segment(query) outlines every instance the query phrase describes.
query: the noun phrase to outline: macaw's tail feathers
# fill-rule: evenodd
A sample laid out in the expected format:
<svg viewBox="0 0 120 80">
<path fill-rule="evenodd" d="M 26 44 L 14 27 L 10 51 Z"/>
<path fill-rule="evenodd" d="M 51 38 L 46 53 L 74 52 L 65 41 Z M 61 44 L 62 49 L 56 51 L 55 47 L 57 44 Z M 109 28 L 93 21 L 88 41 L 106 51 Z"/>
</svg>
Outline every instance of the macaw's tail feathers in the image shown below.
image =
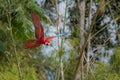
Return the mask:
<svg viewBox="0 0 120 80">
<path fill-rule="evenodd" d="M 34 41 L 36 40 L 28 40 L 23 46 L 23 48 L 27 48 L 25 49 L 29 48 L 33 48 L 41 45 L 39 44 L 38 44 Z"/>
</svg>

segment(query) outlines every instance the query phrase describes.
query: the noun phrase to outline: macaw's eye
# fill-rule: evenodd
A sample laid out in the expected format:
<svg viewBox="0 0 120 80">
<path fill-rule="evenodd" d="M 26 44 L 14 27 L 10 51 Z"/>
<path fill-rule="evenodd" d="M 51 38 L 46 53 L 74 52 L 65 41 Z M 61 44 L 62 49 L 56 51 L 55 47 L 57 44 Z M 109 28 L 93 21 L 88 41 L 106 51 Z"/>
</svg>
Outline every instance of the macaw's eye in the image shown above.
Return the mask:
<svg viewBox="0 0 120 80">
<path fill-rule="evenodd" d="M 50 44 L 50 42 L 46 42 L 45 45 L 49 46 Z"/>
</svg>

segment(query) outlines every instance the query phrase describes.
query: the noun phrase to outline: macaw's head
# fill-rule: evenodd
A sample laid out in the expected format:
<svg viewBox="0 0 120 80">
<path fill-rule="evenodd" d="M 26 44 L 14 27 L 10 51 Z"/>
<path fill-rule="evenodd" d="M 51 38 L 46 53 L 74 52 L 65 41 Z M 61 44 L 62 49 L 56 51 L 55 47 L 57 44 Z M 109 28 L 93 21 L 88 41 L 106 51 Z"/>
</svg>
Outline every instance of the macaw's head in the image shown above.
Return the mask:
<svg viewBox="0 0 120 80">
<path fill-rule="evenodd" d="M 33 48 L 36 47 L 41 45 L 37 43 L 36 40 L 29 40 L 22 46 L 25 48 Z"/>
<path fill-rule="evenodd" d="M 45 45 L 50 46 L 50 42 L 45 42 Z"/>
<path fill-rule="evenodd" d="M 48 46 L 50 45 L 50 41 L 57 36 L 52 36 L 48 38 L 45 38 L 44 40 L 44 44 Z"/>
</svg>

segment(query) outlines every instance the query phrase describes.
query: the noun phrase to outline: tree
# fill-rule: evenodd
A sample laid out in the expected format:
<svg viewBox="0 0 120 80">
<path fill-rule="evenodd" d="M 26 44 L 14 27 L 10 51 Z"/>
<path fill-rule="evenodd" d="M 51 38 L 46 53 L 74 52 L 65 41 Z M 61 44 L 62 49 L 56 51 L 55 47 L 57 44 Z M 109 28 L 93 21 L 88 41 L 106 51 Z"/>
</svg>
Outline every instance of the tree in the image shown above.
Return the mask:
<svg viewBox="0 0 120 80">
<path fill-rule="evenodd" d="M 116 0 L 112 1 L 100 0 L 62 0 L 64 1 L 58 0 L 46 0 L 39 4 L 33 0 L 26 0 L 22 1 L 18 0 L 1 0 L 0 3 L 0 61 L 1 59 L 0 66 L 0 80 L 10 80 L 10 79 L 14 80 L 18 79 L 23 80 L 47 80 L 51 79 L 51 80 L 55 79 L 60 80 L 74 80 L 78 79 L 87 80 L 100 80 L 104 79 L 113 80 L 117 80 L 120 78 L 118 68 L 119 70 L 119 48 L 115 48 L 119 46 L 119 23 L 120 19 L 119 15 L 120 11 L 119 10 L 120 6 L 118 5 L 120 2 L 116 2 Z M 57 40 L 59 44 L 58 46 L 56 43 L 57 49 L 55 47 L 52 53 L 48 52 L 52 56 L 48 56 L 41 52 L 42 46 L 32 49 L 27 50 L 22 48 L 23 43 L 28 39 L 34 37 L 33 23 L 31 21 L 31 13 L 35 11 L 40 15 L 40 20 L 53 25 L 53 26 L 58 25 L 55 28 L 57 32 L 55 33 L 59 34 L 63 32 L 67 32 L 71 35 L 65 35 L 65 39 L 60 37 Z M 111 57 L 110 61 L 107 63 L 102 62 L 101 60 L 106 57 L 110 56 L 109 50 L 116 49 L 115 53 Z M 64 43 L 65 43 L 69 46 L 66 48 L 73 47 L 67 53 Z M 61 7 L 65 10 L 65 14 L 61 14 Z M 62 22 L 63 26 L 59 26 Z M 41 3 L 41 7 L 39 6 Z M 101 58 L 102 55 L 102 59 Z"/>
</svg>

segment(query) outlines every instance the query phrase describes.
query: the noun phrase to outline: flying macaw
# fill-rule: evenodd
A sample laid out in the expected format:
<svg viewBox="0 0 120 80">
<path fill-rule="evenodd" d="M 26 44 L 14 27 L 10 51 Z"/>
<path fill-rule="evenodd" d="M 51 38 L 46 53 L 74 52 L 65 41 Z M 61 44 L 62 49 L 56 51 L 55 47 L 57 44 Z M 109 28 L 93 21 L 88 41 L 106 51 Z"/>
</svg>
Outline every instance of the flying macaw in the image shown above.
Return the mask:
<svg viewBox="0 0 120 80">
<path fill-rule="evenodd" d="M 26 42 L 23 46 L 25 48 L 32 48 L 40 46 L 41 44 L 50 45 L 50 41 L 57 36 L 53 36 L 46 38 L 44 36 L 44 30 L 40 21 L 39 17 L 36 12 L 33 12 L 32 15 L 32 20 L 34 25 L 35 31 L 35 35 L 36 39 L 31 39 Z"/>
</svg>

